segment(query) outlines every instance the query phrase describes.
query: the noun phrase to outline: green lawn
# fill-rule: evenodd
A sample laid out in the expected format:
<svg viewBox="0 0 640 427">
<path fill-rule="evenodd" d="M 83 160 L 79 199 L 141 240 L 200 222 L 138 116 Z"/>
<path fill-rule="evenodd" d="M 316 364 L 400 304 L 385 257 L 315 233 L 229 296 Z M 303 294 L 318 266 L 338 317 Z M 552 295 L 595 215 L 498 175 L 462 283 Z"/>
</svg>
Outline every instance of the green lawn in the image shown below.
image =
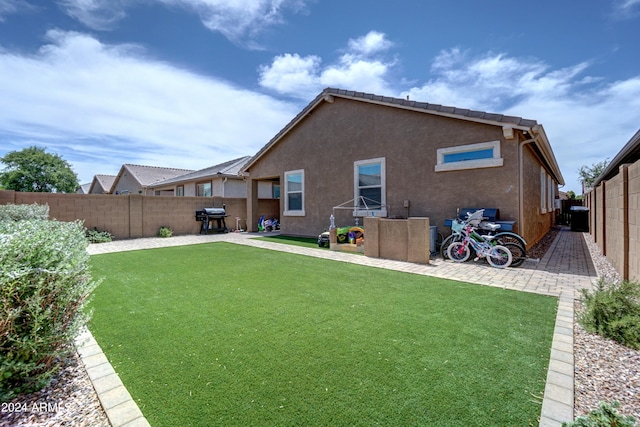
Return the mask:
<svg viewBox="0 0 640 427">
<path fill-rule="evenodd" d="M 365 267 L 225 243 L 199 245 L 91 256 L 92 275 L 106 278 L 94 293 L 92 332 L 152 426 L 335 426 L 340 425 L 519 426 L 538 425 L 557 304 L 555 298 Z"/>
<path fill-rule="evenodd" d="M 328 250 L 328 247 L 318 247 L 318 238 L 310 238 L 293 236 L 279 235 L 275 235 L 273 236 L 265 236 L 256 238 L 256 240 L 260 240 L 278 243 L 290 244 L 293 245 Z"/>
</svg>

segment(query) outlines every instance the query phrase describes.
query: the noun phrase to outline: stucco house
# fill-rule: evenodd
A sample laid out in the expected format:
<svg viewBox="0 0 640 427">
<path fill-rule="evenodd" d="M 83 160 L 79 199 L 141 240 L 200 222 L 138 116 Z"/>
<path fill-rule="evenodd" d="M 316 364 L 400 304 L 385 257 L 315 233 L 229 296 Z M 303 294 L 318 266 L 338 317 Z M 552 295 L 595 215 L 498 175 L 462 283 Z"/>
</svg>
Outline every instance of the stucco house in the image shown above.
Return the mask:
<svg viewBox="0 0 640 427">
<path fill-rule="evenodd" d="M 203 169 L 181 175 L 158 182 L 149 187 L 155 195 L 182 196 L 211 197 L 246 198 L 246 184 L 243 176 L 239 176 L 242 169 L 251 158 L 251 156 L 245 156 L 240 158 L 235 159 Z"/>
<path fill-rule="evenodd" d="M 109 194 L 116 178 L 116 175 L 110 175 L 96 174 L 91 183 L 87 194 Z"/>
<path fill-rule="evenodd" d="M 281 188 L 280 208 L 281 232 L 288 235 L 314 236 L 328 228 L 331 214 L 336 213 L 336 226 L 350 225 L 365 216 L 400 217 L 426 217 L 446 235 L 449 231 L 444 225 L 445 219 L 455 217 L 458 208 L 473 207 L 497 208 L 501 220 L 516 222 L 514 230 L 523 235 L 529 246 L 541 238 L 555 222 L 555 200 L 558 194 L 558 185 L 564 185 L 564 180 L 543 127 L 534 120 L 331 88 L 326 88 L 246 164 L 248 225 L 254 231 L 260 214 L 257 208 L 260 182 L 277 182 Z M 351 204 L 352 208 L 333 211 L 335 206 Z"/>
<path fill-rule="evenodd" d="M 154 193 L 151 186 L 159 182 L 182 175 L 193 172 L 193 170 L 170 168 L 152 166 L 123 164 L 110 189 L 110 194 L 134 194 L 153 195 Z"/>
</svg>

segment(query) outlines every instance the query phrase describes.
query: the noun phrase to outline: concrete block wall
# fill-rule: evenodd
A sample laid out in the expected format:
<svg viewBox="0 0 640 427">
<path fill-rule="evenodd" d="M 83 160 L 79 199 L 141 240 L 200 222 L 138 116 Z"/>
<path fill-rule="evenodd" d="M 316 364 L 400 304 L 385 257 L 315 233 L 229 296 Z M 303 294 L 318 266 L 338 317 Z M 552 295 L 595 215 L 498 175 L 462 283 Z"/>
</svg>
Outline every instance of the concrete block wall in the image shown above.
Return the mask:
<svg viewBox="0 0 640 427">
<path fill-rule="evenodd" d="M 603 253 L 616 269 L 623 279 L 635 281 L 640 281 L 640 160 L 632 164 L 625 164 L 621 165 L 617 174 L 609 180 L 603 181 L 593 190 L 586 195 L 590 212 L 590 233 Z"/>
<path fill-rule="evenodd" d="M 636 162 L 628 168 L 628 234 L 629 242 L 628 246 L 629 250 L 628 256 L 629 268 L 629 277 L 640 281 L 640 162 Z"/>
<path fill-rule="evenodd" d="M 138 194 L 124 195 L 96 195 L 37 193 L 28 193 L 0 190 L 0 204 L 48 204 L 50 218 L 62 221 L 82 220 L 86 229 L 96 229 L 112 233 L 116 239 L 124 239 L 156 236 L 160 226 L 170 226 L 176 235 L 199 234 L 201 223 L 195 220 L 195 211 L 208 207 L 221 207 L 225 203 L 227 212 L 226 224 L 228 228 L 235 229 L 237 217 L 242 228 L 246 227 L 247 206 L 245 198 L 219 198 L 156 196 L 147 196 Z M 279 217 L 279 200 L 259 200 L 259 210 L 269 217 Z"/>
</svg>

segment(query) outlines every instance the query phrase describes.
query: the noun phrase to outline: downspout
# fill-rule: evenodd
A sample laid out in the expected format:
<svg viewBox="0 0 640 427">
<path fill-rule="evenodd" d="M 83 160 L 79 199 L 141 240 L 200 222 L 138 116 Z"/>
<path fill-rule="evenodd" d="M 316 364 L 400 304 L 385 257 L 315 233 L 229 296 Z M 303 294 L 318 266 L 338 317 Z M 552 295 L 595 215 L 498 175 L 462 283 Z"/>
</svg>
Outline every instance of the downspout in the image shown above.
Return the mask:
<svg viewBox="0 0 640 427">
<path fill-rule="evenodd" d="M 228 177 L 226 177 L 223 179 L 222 186 L 222 197 L 224 200 L 225 194 L 225 185 L 228 180 Z"/>
<path fill-rule="evenodd" d="M 519 225 L 519 234 L 523 235 L 525 229 L 524 212 L 524 190 L 523 165 L 524 161 L 523 154 L 523 149 L 525 145 L 535 142 L 539 138 L 539 134 L 534 137 L 520 142 L 519 145 Z M 529 136 L 533 135 L 533 130 L 528 131 Z"/>
</svg>

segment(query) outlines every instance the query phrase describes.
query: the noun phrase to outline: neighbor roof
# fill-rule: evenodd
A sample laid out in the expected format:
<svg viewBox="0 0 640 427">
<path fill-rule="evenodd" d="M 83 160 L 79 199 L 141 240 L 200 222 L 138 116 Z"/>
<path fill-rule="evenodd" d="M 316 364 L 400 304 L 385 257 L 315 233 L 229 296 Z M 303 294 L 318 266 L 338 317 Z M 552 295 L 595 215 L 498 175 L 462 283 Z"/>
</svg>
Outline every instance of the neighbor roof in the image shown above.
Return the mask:
<svg viewBox="0 0 640 427">
<path fill-rule="evenodd" d="M 111 189 L 113 190 L 117 185 L 124 172 L 128 171 L 135 180 L 144 188 L 161 181 L 188 173 L 192 172 L 194 170 L 170 168 L 151 166 L 128 164 L 124 164 L 112 185 Z"/>
<path fill-rule="evenodd" d="M 153 187 L 157 187 L 184 182 L 196 181 L 197 180 L 214 176 L 225 177 L 239 177 L 240 172 L 251 158 L 251 156 L 243 156 L 245 157 L 238 158 L 200 170 L 158 182 Z"/>
<path fill-rule="evenodd" d="M 620 166 L 625 163 L 633 163 L 640 159 L 640 128 L 613 159 L 598 178 L 594 181 L 593 185 L 594 189 L 601 181 L 610 179 L 617 174 Z"/>
<path fill-rule="evenodd" d="M 99 174 L 94 176 L 94 178 L 91 183 L 88 193 L 91 193 L 96 185 L 100 185 L 103 192 L 110 192 L 112 186 L 117 176 L 111 175 L 107 175 Z"/>
<path fill-rule="evenodd" d="M 313 110 L 324 101 L 332 103 L 335 97 L 370 103 L 464 120 L 517 129 L 541 136 L 542 150 L 559 183 L 564 186 L 564 180 L 543 129 L 535 120 L 527 119 L 520 117 L 491 113 L 468 109 L 462 109 L 454 107 L 383 96 L 368 93 L 332 88 L 326 88 L 298 114 L 277 134 L 247 163 L 244 170 L 248 170 L 256 161 Z"/>
</svg>

